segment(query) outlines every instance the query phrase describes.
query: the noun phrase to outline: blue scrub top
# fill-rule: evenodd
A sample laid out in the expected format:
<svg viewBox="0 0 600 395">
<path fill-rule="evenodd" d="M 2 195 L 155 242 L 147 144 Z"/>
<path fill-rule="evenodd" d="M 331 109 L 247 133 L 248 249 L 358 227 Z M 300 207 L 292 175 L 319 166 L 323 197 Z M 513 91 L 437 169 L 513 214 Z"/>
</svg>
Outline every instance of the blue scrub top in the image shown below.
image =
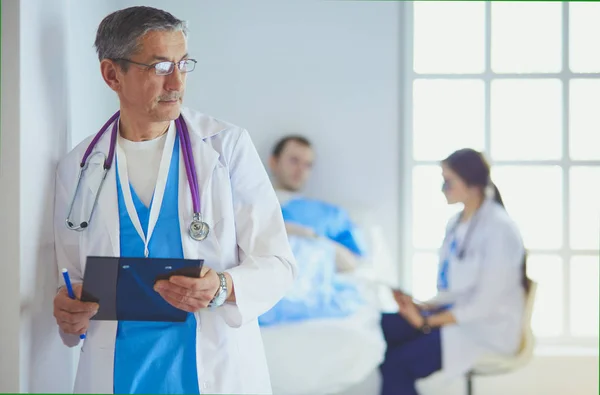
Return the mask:
<svg viewBox="0 0 600 395">
<path fill-rule="evenodd" d="M 366 255 L 367 251 L 366 242 L 362 233 L 351 220 L 346 211 L 337 206 L 322 201 L 304 198 L 295 198 L 282 205 L 282 212 L 285 221 L 296 223 L 303 226 L 311 228 L 317 235 L 331 239 L 343 245 L 351 251 L 360 256 Z"/>
<path fill-rule="evenodd" d="M 196 358 L 196 318 L 191 312 L 183 323 L 128 321 L 119 321 L 116 340 L 114 363 L 114 394 L 199 394 Z M 158 219 L 149 244 L 149 258 L 184 258 L 180 228 L 178 208 L 179 156 L 179 135 L 175 142 L 162 204 Z M 138 234 L 128 214 L 124 200 L 119 177 L 117 171 L 117 184 L 120 225 L 120 256 L 125 257 L 144 257 L 144 243 Z M 147 235 L 150 209 L 144 205 L 130 185 L 132 197 L 143 231 Z M 121 291 L 137 286 L 134 272 L 129 276 L 120 276 L 118 286 Z M 148 292 L 157 294 L 152 288 Z"/>
</svg>

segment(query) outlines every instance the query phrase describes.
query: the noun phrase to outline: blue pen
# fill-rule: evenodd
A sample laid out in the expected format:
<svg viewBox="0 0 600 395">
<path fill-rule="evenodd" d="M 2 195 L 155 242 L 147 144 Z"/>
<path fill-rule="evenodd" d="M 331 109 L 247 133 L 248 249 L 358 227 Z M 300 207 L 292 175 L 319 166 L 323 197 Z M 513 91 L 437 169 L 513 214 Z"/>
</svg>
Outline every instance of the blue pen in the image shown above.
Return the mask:
<svg viewBox="0 0 600 395">
<path fill-rule="evenodd" d="M 68 272 L 66 268 L 62 268 L 62 274 L 65 282 L 68 294 L 68 296 L 72 299 L 76 299 L 72 286 Z M 81 339 L 85 339 L 86 335 L 81 333 L 80 338 Z"/>
</svg>

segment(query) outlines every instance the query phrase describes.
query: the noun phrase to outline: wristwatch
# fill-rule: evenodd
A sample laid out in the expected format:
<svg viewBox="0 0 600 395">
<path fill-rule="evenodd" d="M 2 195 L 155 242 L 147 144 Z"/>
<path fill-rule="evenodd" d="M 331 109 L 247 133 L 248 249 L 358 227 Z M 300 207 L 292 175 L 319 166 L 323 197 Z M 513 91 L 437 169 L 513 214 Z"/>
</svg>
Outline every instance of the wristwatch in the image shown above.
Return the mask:
<svg viewBox="0 0 600 395">
<path fill-rule="evenodd" d="M 419 329 L 422 333 L 427 334 L 431 333 L 431 328 L 428 322 L 428 320 L 426 316 L 423 316 L 423 323 Z"/>
<path fill-rule="evenodd" d="M 222 273 L 216 273 L 219 277 L 220 281 L 219 287 L 214 297 L 209 303 L 208 308 L 215 308 L 223 305 L 227 297 L 227 284 L 225 275 Z"/>
</svg>

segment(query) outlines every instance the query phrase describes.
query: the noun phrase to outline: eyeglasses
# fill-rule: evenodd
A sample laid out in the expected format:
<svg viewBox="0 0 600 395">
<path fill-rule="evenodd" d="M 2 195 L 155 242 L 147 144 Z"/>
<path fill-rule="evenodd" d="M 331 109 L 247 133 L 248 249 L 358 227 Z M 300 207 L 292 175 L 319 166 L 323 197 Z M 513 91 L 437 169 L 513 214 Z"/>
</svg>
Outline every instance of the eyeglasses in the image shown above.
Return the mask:
<svg viewBox="0 0 600 395">
<path fill-rule="evenodd" d="M 156 74 L 162 76 L 171 74 L 173 72 L 176 65 L 181 73 L 187 73 L 193 71 L 197 62 L 196 60 L 192 59 L 185 59 L 178 62 L 164 61 L 159 62 L 151 64 L 147 64 L 136 62 L 128 59 L 120 58 L 115 59 L 115 61 L 123 61 L 134 64 L 147 67 L 148 68 L 154 68 Z"/>
</svg>

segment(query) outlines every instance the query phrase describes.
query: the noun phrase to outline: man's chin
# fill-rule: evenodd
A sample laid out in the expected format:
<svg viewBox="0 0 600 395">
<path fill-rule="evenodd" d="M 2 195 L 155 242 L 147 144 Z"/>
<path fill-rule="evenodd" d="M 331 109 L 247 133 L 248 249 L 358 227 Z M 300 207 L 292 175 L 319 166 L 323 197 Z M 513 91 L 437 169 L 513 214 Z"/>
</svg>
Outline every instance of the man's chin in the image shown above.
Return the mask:
<svg viewBox="0 0 600 395">
<path fill-rule="evenodd" d="M 301 191 L 302 187 L 301 185 L 289 185 L 284 188 L 289 192 L 296 193 L 297 193 Z"/>
<path fill-rule="evenodd" d="M 159 121 L 171 121 L 176 119 L 180 116 L 181 112 L 181 102 L 169 102 L 165 104 L 165 102 L 159 102 L 158 107 L 156 113 L 158 119 L 159 117 Z"/>
</svg>

